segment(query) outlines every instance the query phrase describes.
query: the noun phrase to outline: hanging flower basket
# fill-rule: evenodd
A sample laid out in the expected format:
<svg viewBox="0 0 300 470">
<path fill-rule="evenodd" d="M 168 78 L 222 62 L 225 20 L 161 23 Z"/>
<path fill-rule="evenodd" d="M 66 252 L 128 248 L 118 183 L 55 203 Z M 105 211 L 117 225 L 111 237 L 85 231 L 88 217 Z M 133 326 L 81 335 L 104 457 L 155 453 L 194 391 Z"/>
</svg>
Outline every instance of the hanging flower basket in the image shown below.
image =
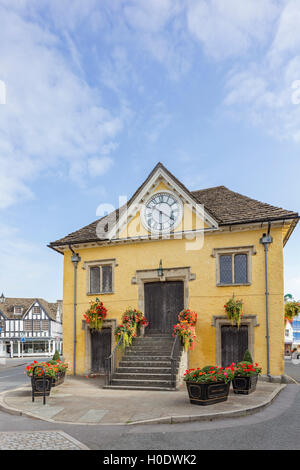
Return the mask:
<svg viewBox="0 0 300 470">
<path fill-rule="evenodd" d="M 195 334 L 195 328 L 189 324 L 188 325 L 187 321 L 184 320 L 180 322 L 173 326 L 173 337 L 179 336 L 182 343 L 186 352 L 193 349 L 194 348 L 196 335 Z"/>
<path fill-rule="evenodd" d="M 139 310 L 128 307 L 122 316 L 122 324 L 124 325 L 128 325 L 134 328 L 136 332 L 142 327 L 140 326 L 147 326 L 148 324 L 143 312 Z"/>
<path fill-rule="evenodd" d="M 292 322 L 295 316 L 298 316 L 300 312 L 300 302 L 292 301 L 290 301 L 285 303 L 285 318 L 286 322 L 288 320 Z"/>
<path fill-rule="evenodd" d="M 114 332 L 115 340 L 117 344 L 121 338 L 119 345 L 120 348 L 124 349 L 127 347 L 131 346 L 132 342 L 132 339 L 137 336 L 136 329 L 132 326 L 129 324 L 122 324 L 117 326 Z"/>
<path fill-rule="evenodd" d="M 189 309 L 183 309 L 179 314 L 178 318 L 179 322 L 185 321 L 190 325 L 194 327 L 196 325 L 197 321 L 197 313 L 192 311 Z"/>
<path fill-rule="evenodd" d="M 107 310 L 99 298 L 95 298 L 97 299 L 95 301 L 91 301 L 91 305 L 90 307 L 83 316 L 86 321 L 86 322 L 91 330 L 92 331 L 100 331 L 102 328 L 103 324 L 103 320 L 106 318 L 107 314 Z"/>
<path fill-rule="evenodd" d="M 231 320 L 232 324 L 236 324 L 239 329 L 240 325 L 243 315 L 243 304 L 242 300 L 235 299 L 233 295 L 232 299 L 231 297 L 224 306 L 227 316 L 227 318 Z"/>
</svg>

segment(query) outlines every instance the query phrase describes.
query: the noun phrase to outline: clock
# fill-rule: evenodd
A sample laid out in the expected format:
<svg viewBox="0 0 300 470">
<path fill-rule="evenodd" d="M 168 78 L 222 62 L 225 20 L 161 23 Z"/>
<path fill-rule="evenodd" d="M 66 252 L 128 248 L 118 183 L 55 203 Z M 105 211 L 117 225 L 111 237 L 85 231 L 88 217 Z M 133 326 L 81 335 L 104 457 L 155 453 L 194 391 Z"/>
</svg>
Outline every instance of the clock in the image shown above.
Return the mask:
<svg viewBox="0 0 300 470">
<path fill-rule="evenodd" d="M 179 198 L 177 198 L 172 192 L 160 192 L 154 194 L 145 204 L 142 218 L 145 228 L 151 232 L 160 233 L 172 232 L 180 222 L 182 218 L 182 204 Z"/>
</svg>

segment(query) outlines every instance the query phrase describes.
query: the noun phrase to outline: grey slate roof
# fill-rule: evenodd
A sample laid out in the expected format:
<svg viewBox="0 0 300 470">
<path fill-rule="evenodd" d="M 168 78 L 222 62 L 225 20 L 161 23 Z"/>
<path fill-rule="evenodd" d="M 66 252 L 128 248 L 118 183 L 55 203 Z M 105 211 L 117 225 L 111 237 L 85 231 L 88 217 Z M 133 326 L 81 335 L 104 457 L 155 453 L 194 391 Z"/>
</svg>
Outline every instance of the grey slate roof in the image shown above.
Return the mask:
<svg viewBox="0 0 300 470">
<path fill-rule="evenodd" d="M 0 311 L 4 314 L 6 318 L 11 319 L 21 319 L 25 316 L 32 305 L 37 301 L 39 302 L 41 306 L 52 320 L 56 320 L 57 309 L 58 307 L 58 303 L 52 303 L 48 302 L 43 299 L 39 298 L 5 298 L 5 302 L 0 303 Z M 14 307 L 23 307 L 23 311 L 22 315 L 18 315 L 14 314 Z"/>
<path fill-rule="evenodd" d="M 255 200 L 241 194 L 232 191 L 224 186 L 220 186 L 194 191 L 190 191 L 173 175 L 159 162 L 144 182 L 137 190 L 128 202 L 128 205 L 142 189 L 157 169 L 160 167 L 171 176 L 182 189 L 187 192 L 194 201 L 204 205 L 206 211 L 222 226 L 237 224 L 243 224 L 253 222 L 266 222 L 274 220 L 290 219 L 294 219 L 298 218 L 298 213 Z M 69 244 L 99 241 L 107 239 L 108 224 L 111 224 L 114 220 L 118 220 L 119 216 L 124 206 L 119 209 L 64 237 L 49 244 L 49 248 Z"/>
</svg>

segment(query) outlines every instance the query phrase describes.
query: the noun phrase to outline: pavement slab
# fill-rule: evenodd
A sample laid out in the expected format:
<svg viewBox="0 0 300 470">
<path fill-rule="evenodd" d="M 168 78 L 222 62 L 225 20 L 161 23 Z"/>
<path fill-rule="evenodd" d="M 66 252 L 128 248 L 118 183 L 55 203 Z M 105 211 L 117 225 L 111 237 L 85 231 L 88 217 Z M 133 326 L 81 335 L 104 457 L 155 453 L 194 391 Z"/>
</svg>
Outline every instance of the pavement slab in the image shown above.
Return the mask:
<svg viewBox="0 0 300 470">
<path fill-rule="evenodd" d="M 0 450 L 89 450 L 88 447 L 78 441 L 64 432 L 60 431 L 22 431 L 18 432 L 0 432 Z"/>
<path fill-rule="evenodd" d="M 231 388 L 227 401 L 207 406 L 200 406 L 190 404 L 185 384 L 177 391 L 120 390 L 102 388 L 101 380 L 81 378 L 67 377 L 64 383 L 52 389 L 49 397 L 46 398 L 46 405 L 42 405 L 42 397 L 36 397 L 33 404 L 31 400 L 31 385 L 4 392 L 0 396 L 0 409 L 17 414 L 22 414 L 53 422 L 97 425 L 120 424 L 147 424 L 185 422 L 218 419 L 227 417 L 242 416 L 256 412 L 269 405 L 286 385 L 282 384 L 259 381 L 255 392 L 248 395 L 236 395 Z"/>
</svg>

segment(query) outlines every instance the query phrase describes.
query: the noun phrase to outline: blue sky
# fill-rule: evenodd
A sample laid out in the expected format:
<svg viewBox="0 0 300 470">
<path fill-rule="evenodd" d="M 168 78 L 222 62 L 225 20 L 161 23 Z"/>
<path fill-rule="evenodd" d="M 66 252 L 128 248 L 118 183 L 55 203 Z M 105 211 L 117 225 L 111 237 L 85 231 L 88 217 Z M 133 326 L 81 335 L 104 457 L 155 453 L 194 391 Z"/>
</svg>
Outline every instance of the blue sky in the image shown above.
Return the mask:
<svg viewBox="0 0 300 470">
<path fill-rule="evenodd" d="M 291 210 L 300 211 L 299 169 L 300 133 L 300 3 L 295 0 L 131 0 L 0 0 L 0 81 L 5 84 L 5 103 L 0 105 L 0 289 L 6 296 L 43 297 L 51 301 L 62 297 L 62 256 L 47 248 L 47 244 L 95 220 L 97 207 L 102 203 L 117 205 L 119 195 L 131 196 L 159 160 L 192 190 L 221 185 L 259 200 Z M 300 299 L 300 230 L 298 226 L 285 249 L 285 291 Z"/>
</svg>

